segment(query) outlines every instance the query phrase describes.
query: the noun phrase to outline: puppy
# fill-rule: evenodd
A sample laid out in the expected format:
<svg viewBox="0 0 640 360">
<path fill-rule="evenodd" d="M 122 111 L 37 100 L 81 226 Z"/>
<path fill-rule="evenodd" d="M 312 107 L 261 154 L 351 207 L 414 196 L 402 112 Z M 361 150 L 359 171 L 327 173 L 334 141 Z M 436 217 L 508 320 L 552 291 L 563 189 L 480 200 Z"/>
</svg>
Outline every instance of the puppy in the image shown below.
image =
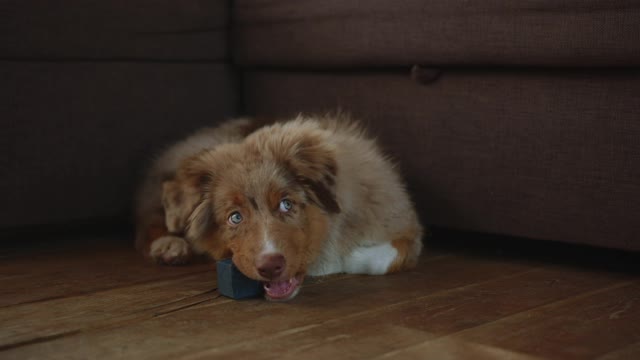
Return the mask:
<svg viewBox="0 0 640 360">
<path fill-rule="evenodd" d="M 155 190 L 143 188 L 139 202 L 154 203 L 153 217 L 144 211 L 139 213 L 146 222 L 139 223 L 139 233 L 149 244 L 149 256 L 170 263 L 186 261 L 190 252 L 210 254 L 215 260 L 232 256 L 234 264 L 247 276 L 264 282 L 266 297 L 271 300 L 289 300 L 297 294 L 306 275 L 318 276 L 339 273 L 348 273 L 381 275 L 414 267 L 422 248 L 423 230 L 404 185 L 392 162 L 382 154 L 375 142 L 354 122 L 344 115 L 324 117 L 302 117 L 260 128 L 252 132 L 246 131 L 250 124 L 246 119 L 230 123 L 217 130 L 224 134 L 200 152 L 180 151 L 180 145 L 171 149 L 162 158 L 183 158 L 179 166 L 172 166 L 162 185 L 157 181 L 147 181 Z M 165 227 L 159 225 L 164 211 Z M 170 167 L 156 166 L 165 170 Z M 187 139 L 182 146 L 192 141 Z M 156 199 L 141 199 L 148 196 Z"/>
</svg>

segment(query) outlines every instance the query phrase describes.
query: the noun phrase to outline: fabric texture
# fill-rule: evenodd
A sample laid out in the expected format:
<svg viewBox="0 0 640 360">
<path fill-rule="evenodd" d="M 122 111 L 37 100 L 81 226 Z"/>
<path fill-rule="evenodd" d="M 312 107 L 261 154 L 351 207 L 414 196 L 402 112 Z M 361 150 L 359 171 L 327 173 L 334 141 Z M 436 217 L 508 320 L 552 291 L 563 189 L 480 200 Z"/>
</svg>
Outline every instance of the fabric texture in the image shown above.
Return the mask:
<svg viewBox="0 0 640 360">
<path fill-rule="evenodd" d="M 236 112 L 237 92 L 232 74 L 227 66 L 221 64 L 76 62 L 6 62 L 0 62 L 0 96 L 2 103 L 0 142 L 0 169 L 2 173 L 0 184 L 0 226 L 11 227 L 26 225 L 66 223 L 102 218 L 130 219 L 134 190 L 143 171 L 155 154 L 165 146 L 185 136 L 195 129 L 222 121 Z"/>
<path fill-rule="evenodd" d="M 243 96 L 249 113 L 276 116 L 293 115 L 300 111 L 323 112 L 341 108 L 363 119 L 384 146 L 398 161 L 416 201 L 427 223 L 459 229 L 639 250 L 640 188 L 640 73 L 636 71 L 488 71 L 446 71 L 434 82 L 424 85 L 411 80 L 409 72 L 306 73 L 300 72 L 249 72 L 245 77 Z"/>
<path fill-rule="evenodd" d="M 289 0 L 269 1 L 239 0 L 234 2 L 234 37 L 233 46 L 235 57 L 240 64 L 255 66 L 279 66 L 291 68 L 317 68 L 406 66 L 415 64 L 430 65 L 493 65 L 563 67 L 612 67 L 640 65 L 640 2 L 632 0 L 531 0 L 510 1 L 498 0 L 474 1 L 462 0 L 408 1 L 386 0 L 354 1 L 332 0 L 321 1 L 303 0 Z"/>
<path fill-rule="evenodd" d="M 124 0 L 102 1 L 70 0 L 54 1 L 42 0 L 4 0 L 0 5 L 0 59 L 106 59 L 203 60 L 219 60 L 227 58 L 228 3 L 224 0 L 203 1 L 197 0 L 169 1 L 141 0 L 132 1 Z"/>
</svg>

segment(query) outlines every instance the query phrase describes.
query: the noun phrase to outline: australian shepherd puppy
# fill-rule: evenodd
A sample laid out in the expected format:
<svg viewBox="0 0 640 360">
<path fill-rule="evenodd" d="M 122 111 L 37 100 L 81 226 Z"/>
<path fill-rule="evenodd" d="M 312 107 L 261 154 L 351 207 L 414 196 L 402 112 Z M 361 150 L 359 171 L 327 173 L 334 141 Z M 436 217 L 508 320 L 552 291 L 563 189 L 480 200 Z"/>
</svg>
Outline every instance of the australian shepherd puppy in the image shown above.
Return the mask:
<svg viewBox="0 0 640 360">
<path fill-rule="evenodd" d="M 205 129 L 168 149 L 152 166 L 137 198 L 137 247 L 147 256 L 161 262 L 172 264 L 186 262 L 193 253 L 205 253 L 216 259 L 231 257 L 238 268 L 248 277 L 263 281 L 267 298 L 273 300 L 289 300 L 297 294 L 306 275 L 317 276 L 338 273 L 381 275 L 414 267 L 422 248 L 423 230 L 401 178 L 391 162 L 357 124 L 344 115 L 322 117 L 304 117 L 257 128 L 247 119 L 234 120 L 216 128 Z"/>
</svg>

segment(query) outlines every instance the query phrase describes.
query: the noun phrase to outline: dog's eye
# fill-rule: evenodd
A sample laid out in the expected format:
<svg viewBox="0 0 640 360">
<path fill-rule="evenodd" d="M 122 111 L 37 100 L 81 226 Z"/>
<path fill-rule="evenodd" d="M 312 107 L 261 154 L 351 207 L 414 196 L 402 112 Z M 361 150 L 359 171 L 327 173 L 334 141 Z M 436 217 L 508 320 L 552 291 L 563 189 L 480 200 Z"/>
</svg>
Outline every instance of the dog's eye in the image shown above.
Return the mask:
<svg viewBox="0 0 640 360">
<path fill-rule="evenodd" d="M 231 225 L 237 225 L 241 223 L 243 219 L 243 216 L 238 212 L 234 212 L 229 216 L 228 221 Z"/>
<path fill-rule="evenodd" d="M 290 211 L 293 206 L 293 205 L 291 201 L 287 199 L 282 199 L 279 205 L 279 210 L 282 212 L 286 212 Z"/>
</svg>

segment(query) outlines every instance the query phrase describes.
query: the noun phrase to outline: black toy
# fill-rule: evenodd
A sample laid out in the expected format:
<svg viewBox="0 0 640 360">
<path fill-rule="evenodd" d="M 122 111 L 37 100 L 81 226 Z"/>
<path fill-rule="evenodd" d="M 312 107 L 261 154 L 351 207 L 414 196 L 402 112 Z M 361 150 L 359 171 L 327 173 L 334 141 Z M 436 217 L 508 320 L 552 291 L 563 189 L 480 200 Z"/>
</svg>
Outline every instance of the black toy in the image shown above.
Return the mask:
<svg viewBox="0 0 640 360">
<path fill-rule="evenodd" d="M 264 290 L 262 282 L 251 279 L 242 274 L 232 262 L 231 259 L 224 259 L 216 262 L 218 285 L 218 290 L 220 294 L 233 299 L 242 299 L 255 297 L 263 295 Z"/>
</svg>

